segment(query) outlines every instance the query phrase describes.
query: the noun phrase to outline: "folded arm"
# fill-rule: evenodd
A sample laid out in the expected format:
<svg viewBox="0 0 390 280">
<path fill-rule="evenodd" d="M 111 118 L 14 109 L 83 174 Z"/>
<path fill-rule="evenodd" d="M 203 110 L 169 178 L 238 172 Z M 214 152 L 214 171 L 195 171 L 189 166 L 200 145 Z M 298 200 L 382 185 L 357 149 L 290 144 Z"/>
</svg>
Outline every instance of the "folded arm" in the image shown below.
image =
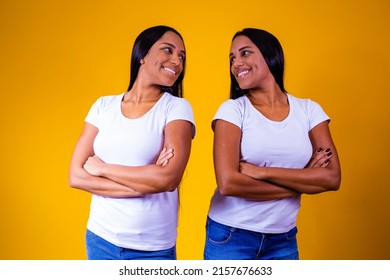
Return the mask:
<svg viewBox="0 0 390 280">
<path fill-rule="evenodd" d="M 164 164 L 158 165 L 154 164 L 142 166 L 127 166 L 105 163 L 95 156 L 88 159 L 84 166 L 85 169 L 94 176 L 108 179 L 119 184 L 127 186 L 143 194 L 158 193 L 168 191 L 173 191 L 179 186 L 190 155 L 192 136 L 192 124 L 184 120 L 176 120 L 169 123 L 166 127 L 164 133 L 165 138 L 164 142 L 164 146 L 174 151 L 175 156 L 169 159 L 169 164 Z"/>
<path fill-rule="evenodd" d="M 86 122 L 79 139 L 76 144 L 71 160 L 68 179 L 71 187 L 89 192 L 93 194 L 109 197 L 123 198 L 126 197 L 138 197 L 143 196 L 143 194 L 129 187 L 110 180 L 106 178 L 93 176 L 86 171 L 83 167 L 84 164 L 89 157 L 94 155 L 93 147 L 93 143 L 98 131 L 96 127 Z"/>
<path fill-rule="evenodd" d="M 222 195 L 239 197 L 248 199 L 259 200 L 266 200 L 279 199 L 296 196 L 300 193 L 291 189 L 282 187 L 276 183 L 257 180 L 239 172 L 240 156 L 241 129 L 234 125 L 223 120 L 216 120 L 214 128 L 214 164 L 215 172 L 218 188 Z"/>
<path fill-rule="evenodd" d="M 290 188 L 302 193 L 311 194 L 321 193 L 321 192 L 338 190 L 340 186 L 341 176 L 340 165 L 338 155 L 329 130 L 328 122 L 324 121 L 312 129 L 309 133 L 313 148 L 316 152 L 306 168 L 301 169 L 285 168 L 263 167 L 253 165 L 246 163 L 240 163 L 240 169 L 241 173 L 245 174 L 257 180 L 263 181 L 267 181 Z"/>
</svg>

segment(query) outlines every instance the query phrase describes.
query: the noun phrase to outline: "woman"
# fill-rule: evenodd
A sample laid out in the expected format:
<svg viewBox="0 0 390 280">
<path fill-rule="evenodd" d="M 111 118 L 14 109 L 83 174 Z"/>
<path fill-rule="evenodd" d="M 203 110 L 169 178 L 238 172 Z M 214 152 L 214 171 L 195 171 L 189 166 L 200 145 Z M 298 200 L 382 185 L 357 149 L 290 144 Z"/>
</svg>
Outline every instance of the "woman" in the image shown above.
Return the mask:
<svg viewBox="0 0 390 280">
<path fill-rule="evenodd" d="M 301 194 L 314 194 L 339 189 L 341 176 L 338 155 L 328 127 L 329 118 L 318 104 L 308 99 L 299 99 L 286 92 L 283 82 L 284 62 L 283 50 L 278 40 L 271 34 L 263 30 L 248 28 L 234 34 L 230 53 L 231 99 L 221 105 L 212 122 L 214 133 L 214 162 L 217 188 L 211 201 L 206 228 L 205 259 L 298 259 L 296 218 L 300 205 Z"/>
<path fill-rule="evenodd" d="M 189 158 L 192 138 L 196 135 L 191 105 L 182 97 L 182 81 L 184 77 L 185 59 L 185 49 L 182 37 L 175 29 L 165 26 L 156 26 L 145 30 L 136 39 L 132 51 L 130 84 L 127 92 L 117 95 L 101 97 L 92 106 L 86 118 L 86 122 L 80 138 L 76 145 L 70 166 L 69 177 L 70 186 L 93 194 L 87 227 L 86 242 L 88 259 L 176 259 L 175 243 L 177 234 L 178 188 Z M 166 164 L 169 158 L 170 164 Z"/>
</svg>

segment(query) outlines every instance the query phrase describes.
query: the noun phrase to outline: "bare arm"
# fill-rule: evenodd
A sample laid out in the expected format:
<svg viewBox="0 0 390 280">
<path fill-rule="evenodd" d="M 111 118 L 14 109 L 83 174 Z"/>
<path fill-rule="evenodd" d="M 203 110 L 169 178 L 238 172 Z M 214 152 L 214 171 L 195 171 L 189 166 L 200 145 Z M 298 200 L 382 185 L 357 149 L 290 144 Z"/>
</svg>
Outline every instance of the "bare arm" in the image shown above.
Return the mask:
<svg viewBox="0 0 390 280">
<path fill-rule="evenodd" d="M 173 191 L 179 186 L 189 158 L 191 148 L 192 134 L 192 124 L 184 120 L 177 120 L 171 122 L 166 126 L 164 134 L 165 136 L 164 147 L 168 147 L 173 150 L 175 155 L 169 159 L 169 164 L 165 164 L 159 165 L 154 164 L 143 166 L 127 166 L 111 164 L 106 164 L 96 157 L 90 157 L 84 166 L 85 169 L 94 176 L 106 178 L 123 185 L 128 186 L 139 192 L 146 194 L 153 193 L 158 193 L 168 191 Z"/>
<path fill-rule="evenodd" d="M 254 179 L 246 175 L 239 172 L 240 154 L 240 148 L 241 130 L 236 126 L 223 120 L 215 120 L 214 135 L 214 165 L 216 178 L 218 187 L 222 195 L 239 197 L 248 199 L 261 200 L 267 200 L 278 199 L 297 196 L 299 192 L 279 186 L 277 184 Z"/>
<path fill-rule="evenodd" d="M 340 165 L 337 151 L 332 139 L 327 121 L 324 121 L 312 129 L 309 134 L 314 150 L 316 151 L 321 147 L 329 147 L 315 155 L 307 167 L 303 169 L 263 167 L 256 166 L 245 163 L 241 163 L 240 168 L 241 172 L 258 180 L 265 180 L 291 188 L 301 193 L 314 194 L 329 191 L 333 191 L 338 190 L 340 186 L 341 176 Z"/>
<path fill-rule="evenodd" d="M 143 196 L 143 194 L 123 185 L 117 183 L 105 178 L 90 175 L 83 167 L 84 164 L 89 157 L 94 155 L 93 147 L 93 143 L 98 131 L 96 127 L 86 122 L 83 130 L 74 150 L 70 164 L 68 181 L 71 187 L 86 191 L 98 195 L 109 197 L 136 197 Z"/>
</svg>

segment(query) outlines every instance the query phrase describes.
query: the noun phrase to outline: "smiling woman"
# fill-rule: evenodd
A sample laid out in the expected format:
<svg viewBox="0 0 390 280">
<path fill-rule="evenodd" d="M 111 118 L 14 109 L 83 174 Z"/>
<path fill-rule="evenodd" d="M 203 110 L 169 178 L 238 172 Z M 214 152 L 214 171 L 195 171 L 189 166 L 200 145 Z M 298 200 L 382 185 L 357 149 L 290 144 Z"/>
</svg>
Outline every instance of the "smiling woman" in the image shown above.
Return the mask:
<svg viewBox="0 0 390 280">
<path fill-rule="evenodd" d="M 139 75 L 144 80 L 148 80 L 151 85 L 156 85 L 159 89 L 161 85 L 172 87 L 183 70 L 185 58 L 185 53 L 184 44 L 181 38 L 175 33 L 171 31 L 168 31 L 154 44 L 146 55 L 140 60 L 141 66 L 139 69 Z M 137 85 L 135 85 L 135 91 L 137 91 Z"/>
<path fill-rule="evenodd" d="M 135 40 L 131 61 L 131 73 L 128 91 L 118 95 L 100 97 L 92 106 L 85 120 L 85 126 L 74 150 L 69 171 L 69 186 L 93 193 L 86 235 L 87 253 L 89 259 L 176 259 L 176 245 L 178 214 L 178 194 L 177 189 L 181 181 L 190 154 L 192 138 L 196 135 L 192 107 L 182 96 L 182 81 L 184 77 L 185 59 L 185 48 L 181 35 L 171 27 L 157 26 L 145 30 Z"/>
<path fill-rule="evenodd" d="M 211 201 L 206 227 L 205 259 L 299 259 L 296 236 L 297 232 L 296 221 L 300 205 L 301 194 L 312 194 L 338 190 L 341 177 L 340 166 L 336 149 L 331 137 L 328 125 L 329 118 L 317 103 L 308 99 L 299 99 L 286 92 L 283 82 L 284 62 L 282 47 L 274 36 L 265 30 L 247 28 L 235 34 L 232 41 L 230 54 L 231 78 L 231 99 L 223 103 L 218 110 L 212 122 L 214 133 L 214 162 L 217 187 Z"/>
</svg>

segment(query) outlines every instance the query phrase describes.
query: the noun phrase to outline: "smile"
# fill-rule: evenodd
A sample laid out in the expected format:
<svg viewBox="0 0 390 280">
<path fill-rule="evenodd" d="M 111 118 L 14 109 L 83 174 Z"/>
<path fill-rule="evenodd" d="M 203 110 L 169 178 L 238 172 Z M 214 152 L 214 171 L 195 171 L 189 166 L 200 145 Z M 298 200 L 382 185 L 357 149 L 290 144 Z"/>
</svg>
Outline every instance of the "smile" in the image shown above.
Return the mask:
<svg viewBox="0 0 390 280">
<path fill-rule="evenodd" d="M 236 75 L 239 77 L 242 77 L 249 73 L 249 70 L 245 70 L 240 72 Z"/>
<path fill-rule="evenodd" d="M 164 70 L 174 75 L 176 75 L 176 71 L 175 71 L 172 69 L 165 67 L 163 67 Z"/>
</svg>

